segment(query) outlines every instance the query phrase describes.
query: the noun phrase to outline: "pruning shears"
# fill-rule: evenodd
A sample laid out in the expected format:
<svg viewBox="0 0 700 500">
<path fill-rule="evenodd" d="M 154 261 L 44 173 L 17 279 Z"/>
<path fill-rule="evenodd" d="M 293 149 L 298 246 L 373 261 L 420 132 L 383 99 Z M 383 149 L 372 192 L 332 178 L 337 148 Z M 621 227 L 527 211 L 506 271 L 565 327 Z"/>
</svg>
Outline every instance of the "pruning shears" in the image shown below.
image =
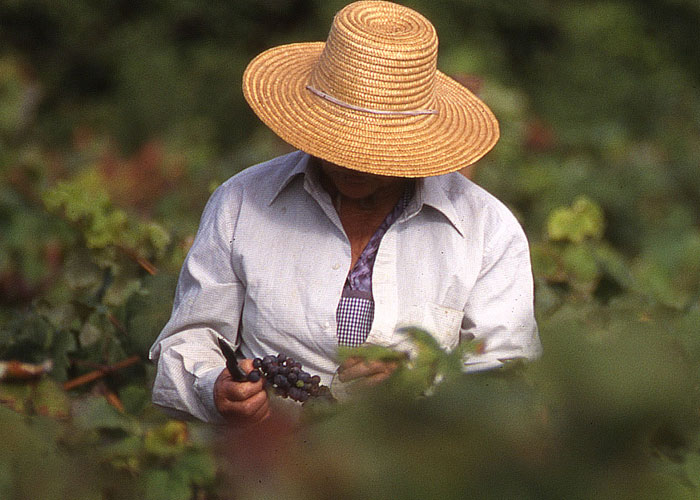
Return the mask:
<svg viewBox="0 0 700 500">
<path fill-rule="evenodd" d="M 234 381 L 239 382 L 245 381 L 247 379 L 247 375 L 239 365 L 233 348 L 231 346 L 224 338 L 218 336 L 218 344 L 226 360 L 226 366 Z"/>
</svg>

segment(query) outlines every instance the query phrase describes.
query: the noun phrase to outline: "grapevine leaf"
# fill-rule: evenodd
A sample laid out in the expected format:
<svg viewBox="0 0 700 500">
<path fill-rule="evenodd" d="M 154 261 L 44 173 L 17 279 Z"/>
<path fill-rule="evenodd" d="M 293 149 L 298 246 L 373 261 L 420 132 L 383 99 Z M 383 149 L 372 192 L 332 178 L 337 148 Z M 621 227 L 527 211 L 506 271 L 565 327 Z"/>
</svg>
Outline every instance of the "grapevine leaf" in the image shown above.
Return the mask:
<svg viewBox="0 0 700 500">
<path fill-rule="evenodd" d="M 73 405 L 73 414 L 75 424 L 80 428 L 87 430 L 91 430 L 110 429 L 123 431 L 127 433 L 140 434 L 141 430 L 138 422 L 122 414 L 112 406 L 103 397 L 89 397 L 76 401 Z"/>
<path fill-rule="evenodd" d="M 157 457 L 166 458 L 181 455 L 187 446 L 188 437 L 187 430 L 187 424 L 181 421 L 171 420 L 162 425 L 147 431 L 144 440 L 144 447 L 146 452 Z"/>
<path fill-rule="evenodd" d="M 436 338 L 429 332 L 423 329 L 415 327 L 406 327 L 398 330 L 398 332 L 410 338 L 414 343 L 418 345 L 419 349 L 422 348 L 428 350 L 433 353 L 441 352 L 442 348 Z"/>
<path fill-rule="evenodd" d="M 85 347 L 89 347 L 102 340 L 102 331 L 90 321 L 86 321 L 83 325 L 79 333 L 79 339 L 81 346 Z"/>
<path fill-rule="evenodd" d="M 14 410 L 21 413 L 25 413 L 28 409 L 32 391 L 31 385 L 23 383 L 0 383 L 0 403 L 5 405 Z"/>
<path fill-rule="evenodd" d="M 150 393 L 146 388 L 138 384 L 131 384 L 123 388 L 119 393 L 120 399 L 122 402 L 127 413 L 134 415 L 139 415 L 147 408 L 150 403 Z"/>
<path fill-rule="evenodd" d="M 599 239 L 602 237 L 604 228 L 604 218 L 602 210 L 599 206 L 589 199 L 583 196 L 579 196 L 570 207 L 561 207 L 556 209 L 551 213 L 547 222 L 547 232 L 550 239 L 555 241 L 560 240 L 567 240 L 574 243 L 582 243 L 586 238 Z"/>
<path fill-rule="evenodd" d="M 71 406 L 69 397 L 61 387 L 54 380 L 44 377 L 35 386 L 33 397 L 33 403 L 34 409 L 38 414 L 54 418 L 62 419 L 70 417 L 70 410 Z"/>
<path fill-rule="evenodd" d="M 130 296 L 119 312 L 128 335 L 129 349 L 134 352 L 146 355 L 151 345 L 169 318 L 172 306 L 170 299 L 174 294 L 177 277 L 162 272 L 157 275 L 145 277 L 142 281 L 142 289 Z"/>
<path fill-rule="evenodd" d="M 586 245 L 569 245 L 562 251 L 562 261 L 567 274 L 571 277 L 571 281 L 576 285 L 588 285 L 596 281 L 600 274 L 596 260 L 594 255 Z"/>
<path fill-rule="evenodd" d="M 700 454 L 696 452 L 688 454 L 685 460 L 684 466 L 685 474 L 687 479 L 693 486 L 697 490 L 700 486 Z"/>
<path fill-rule="evenodd" d="M 123 468 L 134 471 L 138 469 L 139 465 L 139 456 L 143 448 L 143 442 L 141 436 L 127 435 L 122 439 L 103 445 L 100 449 L 100 454 L 104 460 L 108 461 L 118 468 Z"/>
<path fill-rule="evenodd" d="M 186 479 L 170 470 L 158 469 L 153 469 L 145 471 L 142 477 L 143 500 L 189 500 L 192 494 L 191 488 Z"/>
<path fill-rule="evenodd" d="M 176 460 L 176 462 L 173 466 L 173 472 L 181 477 L 183 481 L 193 485 L 201 486 L 205 486 L 212 483 L 216 476 L 216 464 L 212 456 L 204 451 L 193 450 L 189 450 Z"/>
</svg>

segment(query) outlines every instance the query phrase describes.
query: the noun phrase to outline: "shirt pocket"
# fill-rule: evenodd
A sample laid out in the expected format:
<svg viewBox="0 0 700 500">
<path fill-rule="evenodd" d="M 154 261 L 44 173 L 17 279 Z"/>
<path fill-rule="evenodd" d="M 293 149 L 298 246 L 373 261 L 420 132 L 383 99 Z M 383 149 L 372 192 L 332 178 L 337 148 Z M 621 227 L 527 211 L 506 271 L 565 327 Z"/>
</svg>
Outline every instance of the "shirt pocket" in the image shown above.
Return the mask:
<svg viewBox="0 0 700 500">
<path fill-rule="evenodd" d="M 450 350 L 456 347 L 459 344 L 461 323 L 464 315 L 464 311 L 450 308 L 433 302 L 426 302 L 423 314 L 423 327 L 434 336 L 442 348 Z"/>
</svg>

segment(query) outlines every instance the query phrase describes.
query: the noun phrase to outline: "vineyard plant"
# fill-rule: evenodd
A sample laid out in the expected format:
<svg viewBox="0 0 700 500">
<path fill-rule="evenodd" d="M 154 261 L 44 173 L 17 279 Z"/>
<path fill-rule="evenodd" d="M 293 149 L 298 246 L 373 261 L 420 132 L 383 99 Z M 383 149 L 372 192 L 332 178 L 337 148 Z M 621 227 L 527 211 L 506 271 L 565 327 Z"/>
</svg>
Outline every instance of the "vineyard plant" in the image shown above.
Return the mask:
<svg viewBox="0 0 700 500">
<path fill-rule="evenodd" d="M 700 47 L 697 36 L 700 6 L 692 0 L 503 0 L 405 0 L 433 21 L 440 37 L 439 68 L 476 92 L 501 120 L 501 141 L 482 161 L 462 172 L 505 202 L 521 221 L 531 243 L 537 315 L 544 352 L 541 360 L 477 374 L 462 374 L 458 352 L 442 352 L 427 331 L 408 329 L 419 353 L 410 362 L 385 350 L 340 351 L 339 356 L 392 357 L 401 366 L 386 383 L 338 402 L 281 403 L 273 418 L 257 428 L 235 429 L 170 418 L 149 402 L 155 370 L 147 351 L 169 316 L 179 269 L 195 234 L 202 209 L 213 189 L 240 169 L 290 150 L 259 123 L 242 98 L 240 83 L 244 67 L 255 54 L 276 44 L 325 39 L 332 15 L 346 3 L 338 0 L 136 1 L 7 0 L 0 3 L 0 499 L 85 500 L 339 499 L 700 499 Z"/>
</svg>

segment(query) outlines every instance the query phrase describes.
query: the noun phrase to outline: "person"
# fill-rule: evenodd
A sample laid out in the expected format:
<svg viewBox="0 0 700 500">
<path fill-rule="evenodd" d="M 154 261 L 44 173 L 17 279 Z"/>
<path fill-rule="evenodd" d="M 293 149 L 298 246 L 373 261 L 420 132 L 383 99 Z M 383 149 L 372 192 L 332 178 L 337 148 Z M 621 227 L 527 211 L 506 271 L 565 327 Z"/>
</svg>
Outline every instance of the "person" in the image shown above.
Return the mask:
<svg viewBox="0 0 700 500">
<path fill-rule="evenodd" d="M 228 179 L 213 194 L 205 207 L 197 234 L 181 270 L 171 318 L 151 348 L 150 357 L 158 365 L 152 401 L 172 414 L 212 422 L 244 423 L 261 421 L 270 415 L 270 402 L 262 382 L 234 382 L 216 342 L 222 336 L 236 347 L 243 371 L 252 370 L 252 358 L 285 353 L 328 384 L 338 369 L 341 379 L 378 383 L 394 369 L 390 363 L 367 363 L 354 359 L 339 368 L 336 359 L 338 345 L 356 346 L 368 343 L 411 350 L 398 327 L 410 325 L 427 329 L 446 350 L 470 338 L 483 342 L 483 349 L 465 359 L 465 372 L 495 368 L 508 359 L 535 359 L 541 350 L 533 309 L 533 283 L 527 238 L 515 217 L 500 201 L 457 172 L 483 157 L 499 139 L 499 125 L 489 107 L 467 89 L 437 69 L 437 35 L 431 23 L 415 10 L 387 1 L 358 1 L 336 13 L 326 42 L 297 43 L 271 48 L 251 60 L 243 76 L 243 93 L 251 108 L 265 124 L 296 151 L 249 168 Z"/>
</svg>

